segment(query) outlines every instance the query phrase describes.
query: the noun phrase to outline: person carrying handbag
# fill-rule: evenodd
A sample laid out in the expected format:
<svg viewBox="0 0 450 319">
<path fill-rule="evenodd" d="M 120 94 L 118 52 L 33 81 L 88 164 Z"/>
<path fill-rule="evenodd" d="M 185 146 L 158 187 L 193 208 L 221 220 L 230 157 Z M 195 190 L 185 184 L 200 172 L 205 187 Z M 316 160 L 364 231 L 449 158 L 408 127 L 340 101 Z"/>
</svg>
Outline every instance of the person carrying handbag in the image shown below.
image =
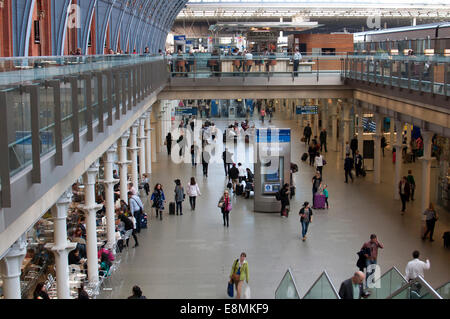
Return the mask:
<svg viewBox="0 0 450 319">
<path fill-rule="evenodd" d="M 306 239 L 306 235 L 308 228 L 309 224 L 312 222 L 312 218 L 313 212 L 309 205 L 309 202 L 304 202 L 304 204 L 299 213 L 299 214 L 301 217 L 300 221 L 302 226 L 302 240 L 305 241 Z"/>
<path fill-rule="evenodd" d="M 224 226 L 229 227 L 229 214 L 232 209 L 231 199 L 230 198 L 228 190 L 225 190 L 223 195 L 220 199 L 218 205 L 218 206 L 221 210 L 223 217 Z"/>
<path fill-rule="evenodd" d="M 234 284 L 236 288 L 236 299 L 240 299 L 241 298 L 242 286 L 245 279 L 247 285 L 249 280 L 249 275 L 248 264 L 246 260 L 246 253 L 242 252 L 239 259 L 237 259 L 234 261 L 230 275 L 230 279 L 229 283 L 234 283 Z"/>
<path fill-rule="evenodd" d="M 438 220 L 438 216 L 433 204 L 434 203 L 430 203 L 428 209 L 425 210 L 423 214 L 426 216 L 426 230 L 423 236 L 422 235 L 422 240 L 425 240 L 429 232 L 430 236 L 430 242 L 433 242 L 433 235 L 436 221 Z"/>
</svg>

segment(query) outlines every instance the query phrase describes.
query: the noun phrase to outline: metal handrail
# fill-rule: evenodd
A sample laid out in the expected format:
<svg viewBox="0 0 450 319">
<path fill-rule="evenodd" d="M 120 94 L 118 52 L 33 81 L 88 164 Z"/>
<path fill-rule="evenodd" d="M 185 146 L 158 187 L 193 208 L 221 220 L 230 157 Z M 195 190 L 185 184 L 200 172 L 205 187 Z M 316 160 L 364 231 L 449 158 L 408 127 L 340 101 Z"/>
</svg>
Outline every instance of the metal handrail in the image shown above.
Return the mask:
<svg viewBox="0 0 450 319">
<path fill-rule="evenodd" d="M 319 282 L 324 274 L 331 287 L 333 292 L 335 295 L 337 299 L 341 299 L 337 290 L 331 280 L 326 270 L 324 270 L 316 280 L 305 294 L 302 299 L 303 299 L 308 295 L 315 285 Z"/>
<path fill-rule="evenodd" d="M 435 299 L 444 299 L 423 279 L 419 274 L 418 277 L 410 281 L 409 283 L 398 289 L 386 298 L 387 299 L 391 299 L 393 298 L 406 289 L 411 288 L 414 284 L 419 283 L 423 285 L 428 289 L 427 294 L 430 293 L 434 298 Z"/>
</svg>

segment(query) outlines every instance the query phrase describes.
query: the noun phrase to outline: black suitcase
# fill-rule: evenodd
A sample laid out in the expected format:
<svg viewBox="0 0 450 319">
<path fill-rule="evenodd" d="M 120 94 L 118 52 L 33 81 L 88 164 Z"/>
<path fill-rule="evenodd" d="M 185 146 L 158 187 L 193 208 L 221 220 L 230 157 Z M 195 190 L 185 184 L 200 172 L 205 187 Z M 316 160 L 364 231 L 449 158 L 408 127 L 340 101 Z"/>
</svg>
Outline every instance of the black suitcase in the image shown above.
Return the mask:
<svg viewBox="0 0 450 319">
<path fill-rule="evenodd" d="M 304 153 L 301 158 L 302 161 L 306 161 L 308 157 L 308 154 L 306 153 Z"/>
<path fill-rule="evenodd" d="M 170 202 L 169 207 L 169 215 L 175 215 L 175 204 L 174 202 Z"/>
<path fill-rule="evenodd" d="M 241 184 L 237 185 L 236 186 L 236 195 L 238 195 L 238 196 L 243 194 L 244 188 L 245 187 Z"/>
</svg>

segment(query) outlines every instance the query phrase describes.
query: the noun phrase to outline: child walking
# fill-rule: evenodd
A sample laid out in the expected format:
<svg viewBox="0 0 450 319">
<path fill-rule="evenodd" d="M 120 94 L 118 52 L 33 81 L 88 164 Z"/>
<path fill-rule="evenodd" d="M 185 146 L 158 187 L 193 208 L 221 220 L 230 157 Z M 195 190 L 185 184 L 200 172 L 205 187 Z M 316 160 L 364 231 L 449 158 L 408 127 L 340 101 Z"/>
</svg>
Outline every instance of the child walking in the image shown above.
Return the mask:
<svg viewBox="0 0 450 319">
<path fill-rule="evenodd" d="M 323 190 L 323 194 L 325 197 L 325 202 L 327 206 L 327 209 L 329 209 L 329 205 L 328 200 L 329 194 L 327 189 L 327 185 L 324 185 Z"/>
</svg>

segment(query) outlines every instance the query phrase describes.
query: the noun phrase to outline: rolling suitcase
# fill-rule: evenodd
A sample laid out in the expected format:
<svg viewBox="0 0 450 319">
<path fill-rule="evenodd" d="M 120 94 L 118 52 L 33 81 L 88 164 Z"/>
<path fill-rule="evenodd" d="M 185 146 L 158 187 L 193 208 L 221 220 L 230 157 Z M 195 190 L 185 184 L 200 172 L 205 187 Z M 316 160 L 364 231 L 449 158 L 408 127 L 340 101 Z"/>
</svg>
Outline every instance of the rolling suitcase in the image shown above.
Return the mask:
<svg viewBox="0 0 450 319">
<path fill-rule="evenodd" d="M 313 208 L 316 209 L 325 209 L 325 195 L 320 194 L 316 193 L 314 196 L 314 204 Z"/>
<path fill-rule="evenodd" d="M 169 215 L 175 215 L 175 204 L 174 202 L 170 202 L 169 207 Z"/>
<path fill-rule="evenodd" d="M 302 161 L 306 161 L 308 157 L 308 154 L 306 153 L 304 153 L 301 158 Z"/>
</svg>

